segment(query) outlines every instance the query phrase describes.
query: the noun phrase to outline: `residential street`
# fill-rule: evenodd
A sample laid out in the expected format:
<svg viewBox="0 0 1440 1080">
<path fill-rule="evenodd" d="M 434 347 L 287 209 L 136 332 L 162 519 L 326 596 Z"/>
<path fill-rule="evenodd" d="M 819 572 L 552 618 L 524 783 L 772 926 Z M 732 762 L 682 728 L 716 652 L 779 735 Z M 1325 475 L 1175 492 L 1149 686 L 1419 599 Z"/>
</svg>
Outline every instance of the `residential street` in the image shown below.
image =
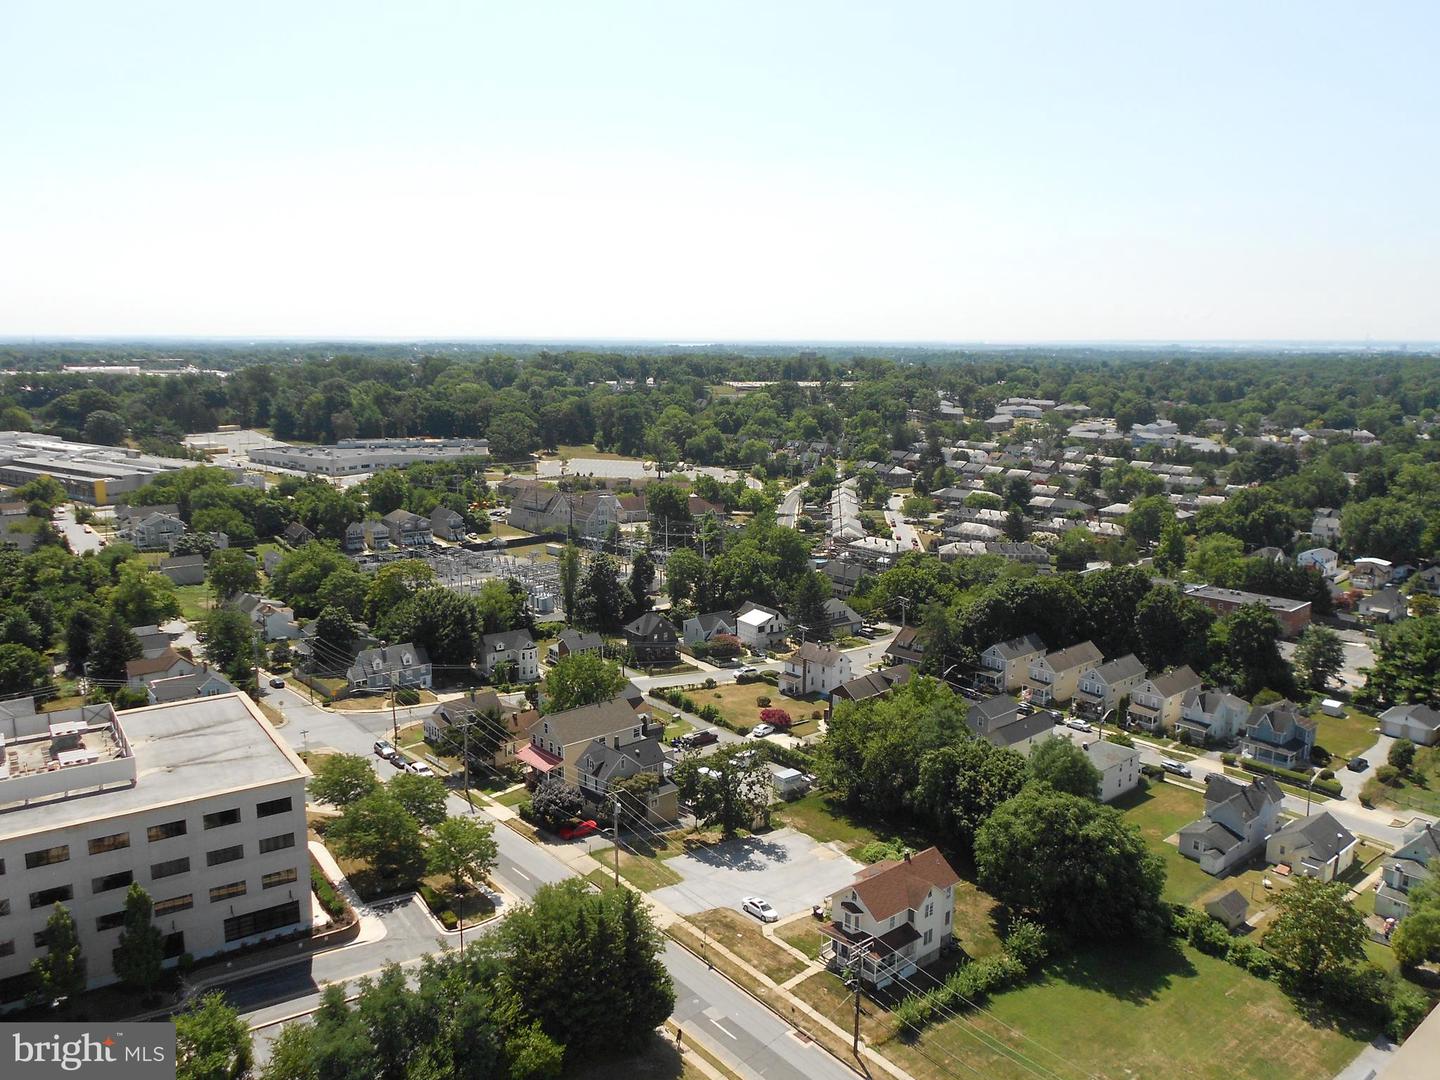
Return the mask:
<svg viewBox="0 0 1440 1080">
<path fill-rule="evenodd" d="M 60 530 L 68 542 L 73 553 L 77 555 L 92 551 L 99 551 L 101 547 L 101 536 L 93 530 L 89 531 L 75 520 L 75 504 L 67 502 L 60 506 L 53 522 L 56 528 Z"/>
<path fill-rule="evenodd" d="M 904 496 L 897 494 L 891 494 L 883 515 L 895 538 L 901 545 L 903 551 L 919 548 L 919 538 L 916 529 L 904 521 L 902 509 Z"/>
<path fill-rule="evenodd" d="M 788 490 L 782 498 L 777 510 L 776 519 L 778 524 L 790 528 L 796 527 L 796 523 L 802 506 L 802 494 L 806 487 L 807 483 L 801 483 Z"/>
</svg>

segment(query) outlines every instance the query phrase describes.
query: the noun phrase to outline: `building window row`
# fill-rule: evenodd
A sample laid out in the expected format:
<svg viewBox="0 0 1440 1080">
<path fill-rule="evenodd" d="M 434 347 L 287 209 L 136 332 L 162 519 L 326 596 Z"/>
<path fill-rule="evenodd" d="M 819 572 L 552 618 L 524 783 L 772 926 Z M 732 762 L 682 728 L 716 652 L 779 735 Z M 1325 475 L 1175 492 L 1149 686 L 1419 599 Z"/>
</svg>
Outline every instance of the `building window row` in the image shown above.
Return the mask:
<svg viewBox="0 0 1440 1080">
<path fill-rule="evenodd" d="M 69 861 L 69 845 L 59 845 L 27 853 L 25 857 L 26 869 L 34 869 Z"/>
<path fill-rule="evenodd" d="M 124 909 L 97 917 L 96 922 L 96 929 L 99 933 L 124 926 L 125 914 Z"/>
<path fill-rule="evenodd" d="M 262 889 L 268 889 L 294 883 L 298 880 L 298 872 L 296 868 L 292 867 L 282 870 L 262 875 Z"/>
<path fill-rule="evenodd" d="M 37 908 L 50 906 L 56 903 L 66 902 L 73 899 L 73 887 L 67 884 L 36 892 L 30 894 L 30 906 L 32 910 Z"/>
<path fill-rule="evenodd" d="M 209 899 L 212 904 L 236 897 L 245 895 L 247 891 L 247 886 L 244 880 L 220 886 L 209 889 Z"/>
<path fill-rule="evenodd" d="M 207 830 L 237 824 L 241 821 L 241 810 L 238 807 L 203 815 L 203 828 Z"/>
<path fill-rule="evenodd" d="M 155 903 L 153 907 L 153 915 L 158 917 L 192 909 L 193 905 L 193 893 L 166 899 Z"/>
<path fill-rule="evenodd" d="M 151 843 L 175 837 L 185 835 L 187 831 L 187 822 L 182 819 L 158 825 L 150 826 L 147 830 L 147 838 Z"/>
<path fill-rule="evenodd" d="M 262 818 L 290 812 L 293 806 L 291 797 L 284 797 L 257 804 L 257 817 Z"/>
<path fill-rule="evenodd" d="M 128 870 L 94 878 L 92 882 L 92 893 L 97 894 L 129 886 L 133 880 L 133 871 Z"/>
<path fill-rule="evenodd" d="M 230 942 L 293 924 L 299 921 L 299 901 L 287 901 L 287 902 L 246 914 L 225 919 L 224 926 L 225 941 Z"/>
<path fill-rule="evenodd" d="M 295 835 L 294 832 L 263 838 L 259 842 L 259 852 L 263 854 L 284 849 L 293 848 L 295 844 Z"/>
<path fill-rule="evenodd" d="M 127 831 L 88 840 L 88 851 L 91 856 L 113 851 L 130 848 L 130 835 Z"/>
<path fill-rule="evenodd" d="M 211 867 L 238 860 L 243 859 L 243 845 L 234 845 L 226 848 L 213 850 L 207 853 L 206 858 L 207 866 Z"/>
<path fill-rule="evenodd" d="M 190 867 L 190 861 L 188 857 L 182 857 L 157 863 L 151 866 L 151 879 L 154 880 L 189 872 Z"/>
</svg>

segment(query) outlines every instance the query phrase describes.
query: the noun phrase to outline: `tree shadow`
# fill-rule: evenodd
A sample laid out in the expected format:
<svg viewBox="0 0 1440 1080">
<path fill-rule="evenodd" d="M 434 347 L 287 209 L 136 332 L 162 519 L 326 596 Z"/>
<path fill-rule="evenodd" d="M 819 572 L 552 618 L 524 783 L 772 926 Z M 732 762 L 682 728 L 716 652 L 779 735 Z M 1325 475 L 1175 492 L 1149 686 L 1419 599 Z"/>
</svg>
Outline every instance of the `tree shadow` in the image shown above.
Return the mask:
<svg viewBox="0 0 1440 1080">
<path fill-rule="evenodd" d="M 1172 986 L 1176 979 L 1196 977 L 1197 970 L 1189 958 L 1172 942 L 1157 943 L 1138 941 L 1130 945 L 1118 944 L 1087 949 L 1058 959 L 1047 967 L 1040 981 L 1054 980 L 1100 993 L 1137 1005 L 1147 1004 Z"/>
<path fill-rule="evenodd" d="M 761 837 L 751 836 L 725 841 L 687 851 L 688 856 L 707 866 L 742 871 L 759 871 L 778 863 L 788 862 L 791 856 L 784 845 Z"/>
</svg>

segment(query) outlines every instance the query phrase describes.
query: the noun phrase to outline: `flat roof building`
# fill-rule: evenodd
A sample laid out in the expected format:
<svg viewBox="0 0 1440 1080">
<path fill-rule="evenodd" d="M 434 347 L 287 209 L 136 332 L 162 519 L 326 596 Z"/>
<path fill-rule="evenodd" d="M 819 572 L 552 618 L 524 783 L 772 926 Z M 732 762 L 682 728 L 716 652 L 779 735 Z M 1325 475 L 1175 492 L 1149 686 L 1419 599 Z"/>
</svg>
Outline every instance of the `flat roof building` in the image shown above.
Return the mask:
<svg viewBox="0 0 1440 1080">
<path fill-rule="evenodd" d="M 75 921 L 91 987 L 114 982 L 112 955 L 123 920 L 125 892 L 133 881 L 151 894 L 168 961 L 186 954 L 198 958 L 311 927 L 312 913 L 305 814 L 305 786 L 310 771 L 279 737 L 248 696 L 237 693 L 138 708 L 117 715 L 109 704 L 44 714 L 7 702 L 0 713 L 0 1006 L 21 1001 L 30 986 L 30 962 L 44 952 L 43 929 L 57 902 L 66 906 Z"/>
<path fill-rule="evenodd" d="M 54 436 L 27 432 L 0 431 L 0 484 L 21 486 L 43 476 L 49 476 L 61 484 L 71 499 L 98 505 L 110 504 L 121 494 L 139 489 L 155 479 L 182 471 L 199 463 L 183 459 L 158 457 L 120 446 L 105 446 L 71 442 Z"/>
<path fill-rule="evenodd" d="M 276 445 L 252 449 L 248 452 L 249 460 L 258 464 L 324 476 L 349 476 L 425 462 L 451 461 L 469 457 L 489 457 L 489 442 L 484 439 L 394 438 L 341 440 L 332 446 L 308 446 Z"/>
</svg>

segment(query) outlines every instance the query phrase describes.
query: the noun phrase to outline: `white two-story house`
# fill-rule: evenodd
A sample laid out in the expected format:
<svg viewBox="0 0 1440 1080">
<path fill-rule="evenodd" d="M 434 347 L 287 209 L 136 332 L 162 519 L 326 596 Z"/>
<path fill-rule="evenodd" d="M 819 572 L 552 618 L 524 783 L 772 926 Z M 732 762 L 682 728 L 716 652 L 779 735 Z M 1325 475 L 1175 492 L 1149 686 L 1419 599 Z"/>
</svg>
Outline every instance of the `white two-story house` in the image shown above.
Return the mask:
<svg viewBox="0 0 1440 1080">
<path fill-rule="evenodd" d="M 486 678 L 493 679 L 498 675 L 511 681 L 532 682 L 539 678 L 538 657 L 538 647 L 528 631 L 521 629 L 501 633 L 489 634 L 482 636 L 479 660 L 481 670 Z"/>
<path fill-rule="evenodd" d="M 1267 838 L 1275 831 L 1283 798 L 1279 785 L 1268 777 L 1260 777 L 1245 785 L 1213 773 L 1208 779 L 1204 801 L 1204 816 L 1179 830 L 1179 850 L 1182 855 L 1198 862 L 1202 870 L 1212 875 L 1220 875 L 1264 848 Z"/>
<path fill-rule="evenodd" d="M 852 884 L 831 895 L 830 904 L 831 921 L 820 926 L 826 941 L 819 956 L 835 971 L 852 966 L 866 983 L 879 990 L 898 978 L 908 978 L 919 967 L 935 959 L 953 938 L 954 888 L 960 878 L 936 848 L 932 847 L 901 859 L 884 861 L 862 869 Z"/>
<path fill-rule="evenodd" d="M 778 682 L 780 693 L 795 697 L 815 695 L 826 697 L 840 685 L 850 680 L 852 668 L 850 658 L 836 647 L 806 641 L 801 647 L 785 658 L 784 667 Z"/>
<path fill-rule="evenodd" d="M 789 624 L 785 617 L 775 609 L 748 601 L 735 614 L 735 632 L 741 643 L 753 651 L 770 649 L 784 642 L 789 632 Z"/>
<path fill-rule="evenodd" d="M 1244 731 L 1251 709 L 1250 703 L 1228 692 L 1216 690 L 1207 691 L 1195 686 L 1186 694 L 1176 726 L 1177 736 L 1183 741 L 1200 745 L 1231 742 Z"/>
<path fill-rule="evenodd" d="M 1085 673 L 1079 680 L 1073 702 L 1074 711 L 1079 716 L 1101 718 L 1118 707 L 1121 698 L 1131 693 L 1146 677 L 1145 665 L 1132 653 L 1106 663 Z"/>
<path fill-rule="evenodd" d="M 1416 821 L 1402 834 L 1399 847 L 1383 864 L 1381 883 L 1375 898 L 1375 912 L 1379 917 L 1400 919 L 1409 913 L 1409 893 L 1415 886 L 1428 879 L 1440 865 L 1440 825 Z"/>
</svg>

